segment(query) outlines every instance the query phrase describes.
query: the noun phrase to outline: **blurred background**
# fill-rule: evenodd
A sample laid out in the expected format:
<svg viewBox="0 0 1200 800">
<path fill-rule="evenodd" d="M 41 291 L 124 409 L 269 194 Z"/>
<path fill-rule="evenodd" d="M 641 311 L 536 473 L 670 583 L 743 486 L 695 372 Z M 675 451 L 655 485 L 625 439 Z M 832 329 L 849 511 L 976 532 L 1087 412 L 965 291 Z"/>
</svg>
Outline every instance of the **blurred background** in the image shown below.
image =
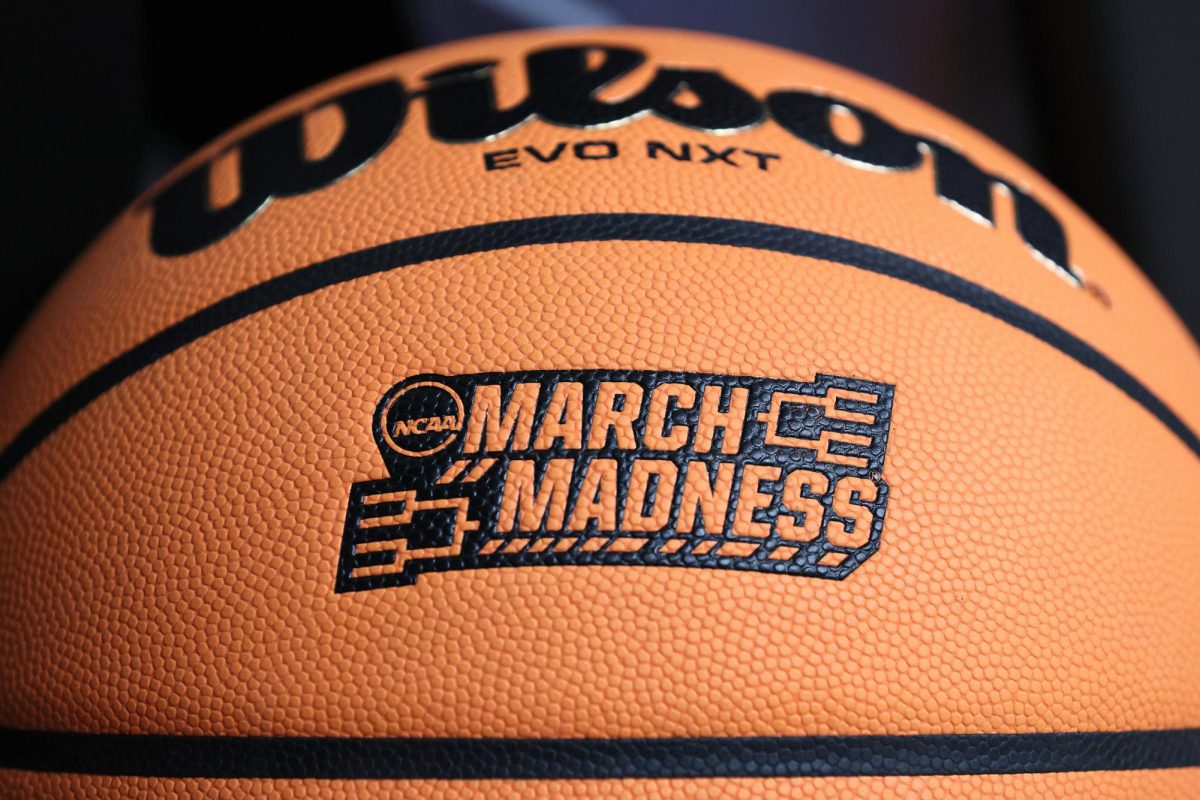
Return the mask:
<svg viewBox="0 0 1200 800">
<path fill-rule="evenodd" d="M 552 25 L 648 24 L 716 31 L 789 47 L 859 70 L 917 95 L 984 131 L 1037 167 L 1095 218 L 1139 262 L 1196 334 L 1200 331 L 1200 146 L 1200 3 L 1195 0 L 1055 0 L 467 0 L 341 0 L 316 13 L 307 5 L 272 4 L 55 0 L 50 3 L 5 3 L 0 13 L 3 113 L 0 129 L 0 173 L 9 209 L 0 242 L 0 346 L 6 343 L 36 300 L 109 219 L 181 158 L 226 128 L 279 99 L 346 70 L 415 47 L 493 31 Z"/>
</svg>

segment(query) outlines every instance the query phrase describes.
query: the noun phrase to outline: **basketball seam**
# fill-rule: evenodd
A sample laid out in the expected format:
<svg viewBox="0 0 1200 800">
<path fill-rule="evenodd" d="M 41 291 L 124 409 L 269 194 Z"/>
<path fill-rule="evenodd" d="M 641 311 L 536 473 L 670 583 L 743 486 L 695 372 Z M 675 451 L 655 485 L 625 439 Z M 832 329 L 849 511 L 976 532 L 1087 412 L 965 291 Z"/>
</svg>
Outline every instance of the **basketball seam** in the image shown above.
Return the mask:
<svg viewBox="0 0 1200 800">
<path fill-rule="evenodd" d="M 547 739 L 535 738 L 443 738 L 214 736 L 30 731 L 0 728 L 0 768 L 40 772 L 165 778 L 398 780 L 581 779 L 970 775 L 1170 769 L 1200 766 L 1200 729 L 1041 733 L 856 735 L 736 737 Z"/>
<path fill-rule="evenodd" d="M 889 276 L 954 299 L 1038 338 L 1099 375 L 1159 419 L 1193 453 L 1200 457 L 1200 438 L 1161 399 L 1122 367 L 1071 333 L 1037 313 L 989 289 L 950 272 L 882 248 L 808 230 L 745 220 L 668 214 L 596 213 L 550 216 L 487 223 L 411 237 L 337 256 L 275 277 L 235 293 L 188 316 L 114 358 L 71 387 L 31 420 L 0 453 L 0 481 L 4 480 L 40 443 L 87 405 L 144 368 L 204 336 L 255 313 L 324 288 L 366 276 L 416 264 L 470 254 L 533 245 L 613 241 L 636 241 L 729 246 L 814 258 Z"/>
</svg>

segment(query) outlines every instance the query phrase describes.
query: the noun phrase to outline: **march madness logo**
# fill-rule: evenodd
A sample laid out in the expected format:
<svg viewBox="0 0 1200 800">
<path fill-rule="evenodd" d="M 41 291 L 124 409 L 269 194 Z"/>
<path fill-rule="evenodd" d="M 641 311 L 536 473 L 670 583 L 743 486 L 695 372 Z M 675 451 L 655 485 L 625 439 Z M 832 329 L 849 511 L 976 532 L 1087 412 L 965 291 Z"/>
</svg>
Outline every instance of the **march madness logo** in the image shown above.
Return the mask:
<svg viewBox="0 0 1200 800">
<path fill-rule="evenodd" d="M 389 476 L 352 485 L 335 589 L 344 592 L 413 584 L 424 572 L 518 566 L 621 565 L 736 569 L 835 579 L 844 578 L 879 548 L 888 493 L 883 471 L 893 398 L 892 385 L 820 374 L 811 382 L 686 373 L 592 370 L 410 377 L 388 391 L 378 405 L 372 428 Z"/>
</svg>

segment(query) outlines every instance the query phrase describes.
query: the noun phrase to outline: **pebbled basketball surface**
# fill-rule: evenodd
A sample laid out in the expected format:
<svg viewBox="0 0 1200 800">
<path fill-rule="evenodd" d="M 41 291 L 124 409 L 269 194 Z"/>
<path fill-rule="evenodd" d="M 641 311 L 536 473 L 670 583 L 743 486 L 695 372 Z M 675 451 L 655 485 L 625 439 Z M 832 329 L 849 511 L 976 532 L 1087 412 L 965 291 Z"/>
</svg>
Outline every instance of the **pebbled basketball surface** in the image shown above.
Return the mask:
<svg viewBox="0 0 1200 800">
<path fill-rule="evenodd" d="M 0 378 L 0 794 L 25 797 L 743 796 L 1192 797 L 1200 790 L 1199 574 L 1200 366 L 1196 345 L 1127 257 L 1055 188 L 983 136 L 897 90 L 804 56 L 727 38 L 659 30 L 603 29 L 503 35 L 420 51 L 366 68 L 282 103 L 211 144 L 118 218 L 81 257 L 3 359 Z"/>
</svg>

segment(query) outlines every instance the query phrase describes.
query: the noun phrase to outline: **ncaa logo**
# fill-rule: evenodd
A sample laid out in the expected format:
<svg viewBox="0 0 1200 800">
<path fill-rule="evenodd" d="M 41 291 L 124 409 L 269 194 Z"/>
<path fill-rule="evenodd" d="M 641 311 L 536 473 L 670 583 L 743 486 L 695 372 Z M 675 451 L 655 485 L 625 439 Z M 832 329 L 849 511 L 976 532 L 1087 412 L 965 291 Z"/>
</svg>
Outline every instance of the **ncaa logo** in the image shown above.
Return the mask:
<svg viewBox="0 0 1200 800">
<path fill-rule="evenodd" d="M 395 452 L 408 457 L 423 457 L 437 453 L 452 444 L 462 430 L 464 418 L 464 406 L 460 395 L 452 388 L 438 381 L 418 379 L 397 384 L 381 404 L 376 421 L 376 437 Z"/>
</svg>

